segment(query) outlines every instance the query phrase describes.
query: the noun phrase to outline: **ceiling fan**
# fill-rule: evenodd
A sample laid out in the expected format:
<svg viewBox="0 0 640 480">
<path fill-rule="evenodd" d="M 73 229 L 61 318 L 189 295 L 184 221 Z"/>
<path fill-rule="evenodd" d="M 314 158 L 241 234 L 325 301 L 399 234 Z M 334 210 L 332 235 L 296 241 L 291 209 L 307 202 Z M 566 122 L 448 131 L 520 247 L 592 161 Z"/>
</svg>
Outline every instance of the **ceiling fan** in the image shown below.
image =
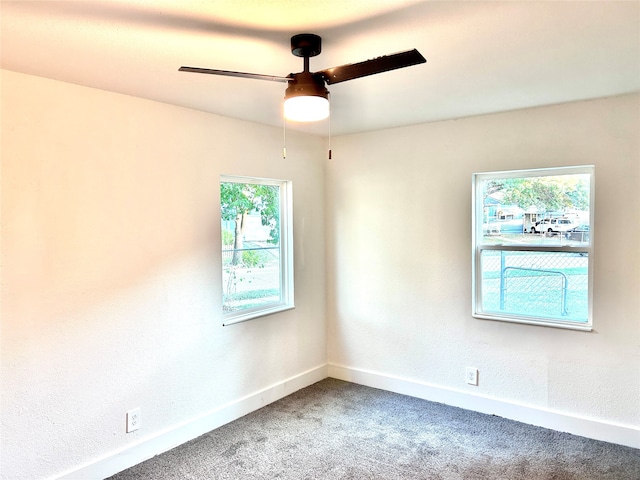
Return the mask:
<svg viewBox="0 0 640 480">
<path fill-rule="evenodd" d="M 291 47 L 292 55 L 304 58 L 304 68 L 302 72 L 296 73 L 291 73 L 285 77 L 205 68 L 182 66 L 179 71 L 275 81 L 288 83 L 285 95 L 284 109 L 285 117 L 291 120 L 306 122 L 320 120 L 328 117 L 329 113 L 328 91 L 325 84 L 331 85 L 337 83 L 427 62 L 425 58 L 415 49 L 383 56 L 357 63 L 344 65 L 315 72 L 309 72 L 309 58 L 321 54 L 321 37 L 315 34 L 303 33 L 291 37 Z"/>
</svg>

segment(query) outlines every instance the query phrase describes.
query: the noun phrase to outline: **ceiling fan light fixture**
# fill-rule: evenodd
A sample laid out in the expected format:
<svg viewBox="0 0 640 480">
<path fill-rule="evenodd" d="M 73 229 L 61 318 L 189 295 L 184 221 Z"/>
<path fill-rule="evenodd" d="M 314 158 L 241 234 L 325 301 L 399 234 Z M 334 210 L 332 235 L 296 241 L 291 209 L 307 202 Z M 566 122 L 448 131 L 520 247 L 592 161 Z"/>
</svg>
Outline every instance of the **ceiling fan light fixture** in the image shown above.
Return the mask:
<svg viewBox="0 0 640 480">
<path fill-rule="evenodd" d="M 284 115 L 286 119 L 301 122 L 309 122 L 322 120 L 329 116 L 329 93 L 326 86 L 371 75 L 377 74 L 426 62 L 425 58 L 415 49 L 382 56 L 361 62 L 338 66 L 315 72 L 311 72 L 309 68 L 309 59 L 321 53 L 321 39 L 318 35 L 307 33 L 291 36 L 291 51 L 294 56 L 303 58 L 304 68 L 302 72 L 296 73 L 291 73 L 285 77 L 234 71 L 183 66 L 179 68 L 179 71 L 265 80 L 288 83 L 284 101 Z"/>
<path fill-rule="evenodd" d="M 327 98 L 320 96 L 296 96 L 284 100 L 284 115 L 288 120 L 300 122 L 308 122 L 319 121 L 325 119 L 329 116 L 329 102 Z"/>
<path fill-rule="evenodd" d="M 308 72 L 303 72 L 294 76 L 285 92 L 284 109 L 285 118 L 292 121 L 303 122 L 310 122 L 322 120 L 329 116 L 329 93 L 324 85 L 324 81 Z"/>
</svg>

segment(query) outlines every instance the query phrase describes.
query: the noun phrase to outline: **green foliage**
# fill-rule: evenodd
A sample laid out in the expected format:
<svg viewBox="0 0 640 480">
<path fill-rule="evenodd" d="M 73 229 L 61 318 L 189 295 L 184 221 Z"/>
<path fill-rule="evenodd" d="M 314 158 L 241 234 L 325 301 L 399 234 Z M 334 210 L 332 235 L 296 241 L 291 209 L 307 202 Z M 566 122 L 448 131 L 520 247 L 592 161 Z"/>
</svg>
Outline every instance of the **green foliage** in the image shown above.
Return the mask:
<svg viewBox="0 0 640 480">
<path fill-rule="evenodd" d="M 224 229 L 223 231 L 222 229 L 222 244 L 225 245 L 232 245 L 234 242 L 234 234 L 229 230 L 228 229 Z"/>
<path fill-rule="evenodd" d="M 261 264 L 262 260 L 261 255 L 257 252 L 253 250 L 246 250 L 242 252 L 242 260 L 244 265 L 248 267 L 255 267 Z"/>
<path fill-rule="evenodd" d="M 262 225 L 270 227 L 270 243 L 278 244 L 279 240 L 280 229 L 279 202 L 279 188 L 274 185 L 268 185 L 245 183 L 225 182 L 221 182 L 220 186 L 221 198 L 221 215 L 223 220 L 228 221 L 238 221 L 238 218 L 251 212 L 256 211 L 260 214 Z"/>
<path fill-rule="evenodd" d="M 503 198 L 501 203 L 507 205 L 516 205 L 525 210 L 533 206 L 537 207 L 539 211 L 560 211 L 572 209 L 589 210 L 589 182 L 588 175 L 559 175 L 555 176 L 520 178 L 509 178 L 488 182 L 485 191 L 486 196 L 498 192 L 503 192 Z"/>
<path fill-rule="evenodd" d="M 252 210 L 253 206 L 250 195 L 245 194 L 245 184 L 227 182 L 223 182 L 220 184 L 221 194 L 221 213 L 222 219 L 228 221 L 235 220 L 239 216 Z"/>
<path fill-rule="evenodd" d="M 260 211 L 262 225 L 270 227 L 270 238 L 269 243 L 275 244 L 279 244 L 280 228 L 280 212 L 279 189 L 277 186 L 269 185 L 256 185 L 256 193 L 259 199 L 256 210 Z"/>
<path fill-rule="evenodd" d="M 277 289 L 266 289 L 264 290 L 249 290 L 236 293 L 229 295 L 225 295 L 223 302 L 224 302 L 226 312 L 231 312 L 244 309 L 256 307 L 263 307 L 265 304 L 277 301 L 281 291 Z M 235 302 L 243 302 L 243 305 L 239 305 Z M 255 300 L 252 302 L 246 302 L 249 300 Z"/>
</svg>

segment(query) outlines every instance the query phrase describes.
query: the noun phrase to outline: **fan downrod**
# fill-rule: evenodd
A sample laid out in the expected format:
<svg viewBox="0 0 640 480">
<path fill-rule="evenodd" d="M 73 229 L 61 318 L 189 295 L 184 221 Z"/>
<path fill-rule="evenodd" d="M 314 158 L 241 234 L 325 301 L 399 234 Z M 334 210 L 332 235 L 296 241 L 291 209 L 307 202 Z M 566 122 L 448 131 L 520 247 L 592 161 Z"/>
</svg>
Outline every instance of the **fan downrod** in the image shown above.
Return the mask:
<svg viewBox="0 0 640 480">
<path fill-rule="evenodd" d="M 317 35 L 305 33 L 292 36 L 291 39 L 291 51 L 294 56 L 303 57 L 307 58 L 319 55 L 321 52 L 321 37 Z"/>
</svg>

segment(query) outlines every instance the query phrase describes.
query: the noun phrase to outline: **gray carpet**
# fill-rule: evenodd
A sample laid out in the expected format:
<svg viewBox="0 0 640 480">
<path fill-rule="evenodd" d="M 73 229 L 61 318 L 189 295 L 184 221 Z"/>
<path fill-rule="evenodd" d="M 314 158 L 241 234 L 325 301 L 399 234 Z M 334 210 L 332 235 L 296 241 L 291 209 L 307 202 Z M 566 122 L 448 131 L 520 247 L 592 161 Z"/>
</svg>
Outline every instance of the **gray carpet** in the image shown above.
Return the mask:
<svg viewBox="0 0 640 480">
<path fill-rule="evenodd" d="M 406 396 L 332 379 L 326 379 L 233 422 L 111 477 L 112 480 L 151 479 L 155 480 L 252 479 L 431 479 L 583 480 L 587 479 L 640 480 L 640 450 L 592 440 Z"/>
</svg>

